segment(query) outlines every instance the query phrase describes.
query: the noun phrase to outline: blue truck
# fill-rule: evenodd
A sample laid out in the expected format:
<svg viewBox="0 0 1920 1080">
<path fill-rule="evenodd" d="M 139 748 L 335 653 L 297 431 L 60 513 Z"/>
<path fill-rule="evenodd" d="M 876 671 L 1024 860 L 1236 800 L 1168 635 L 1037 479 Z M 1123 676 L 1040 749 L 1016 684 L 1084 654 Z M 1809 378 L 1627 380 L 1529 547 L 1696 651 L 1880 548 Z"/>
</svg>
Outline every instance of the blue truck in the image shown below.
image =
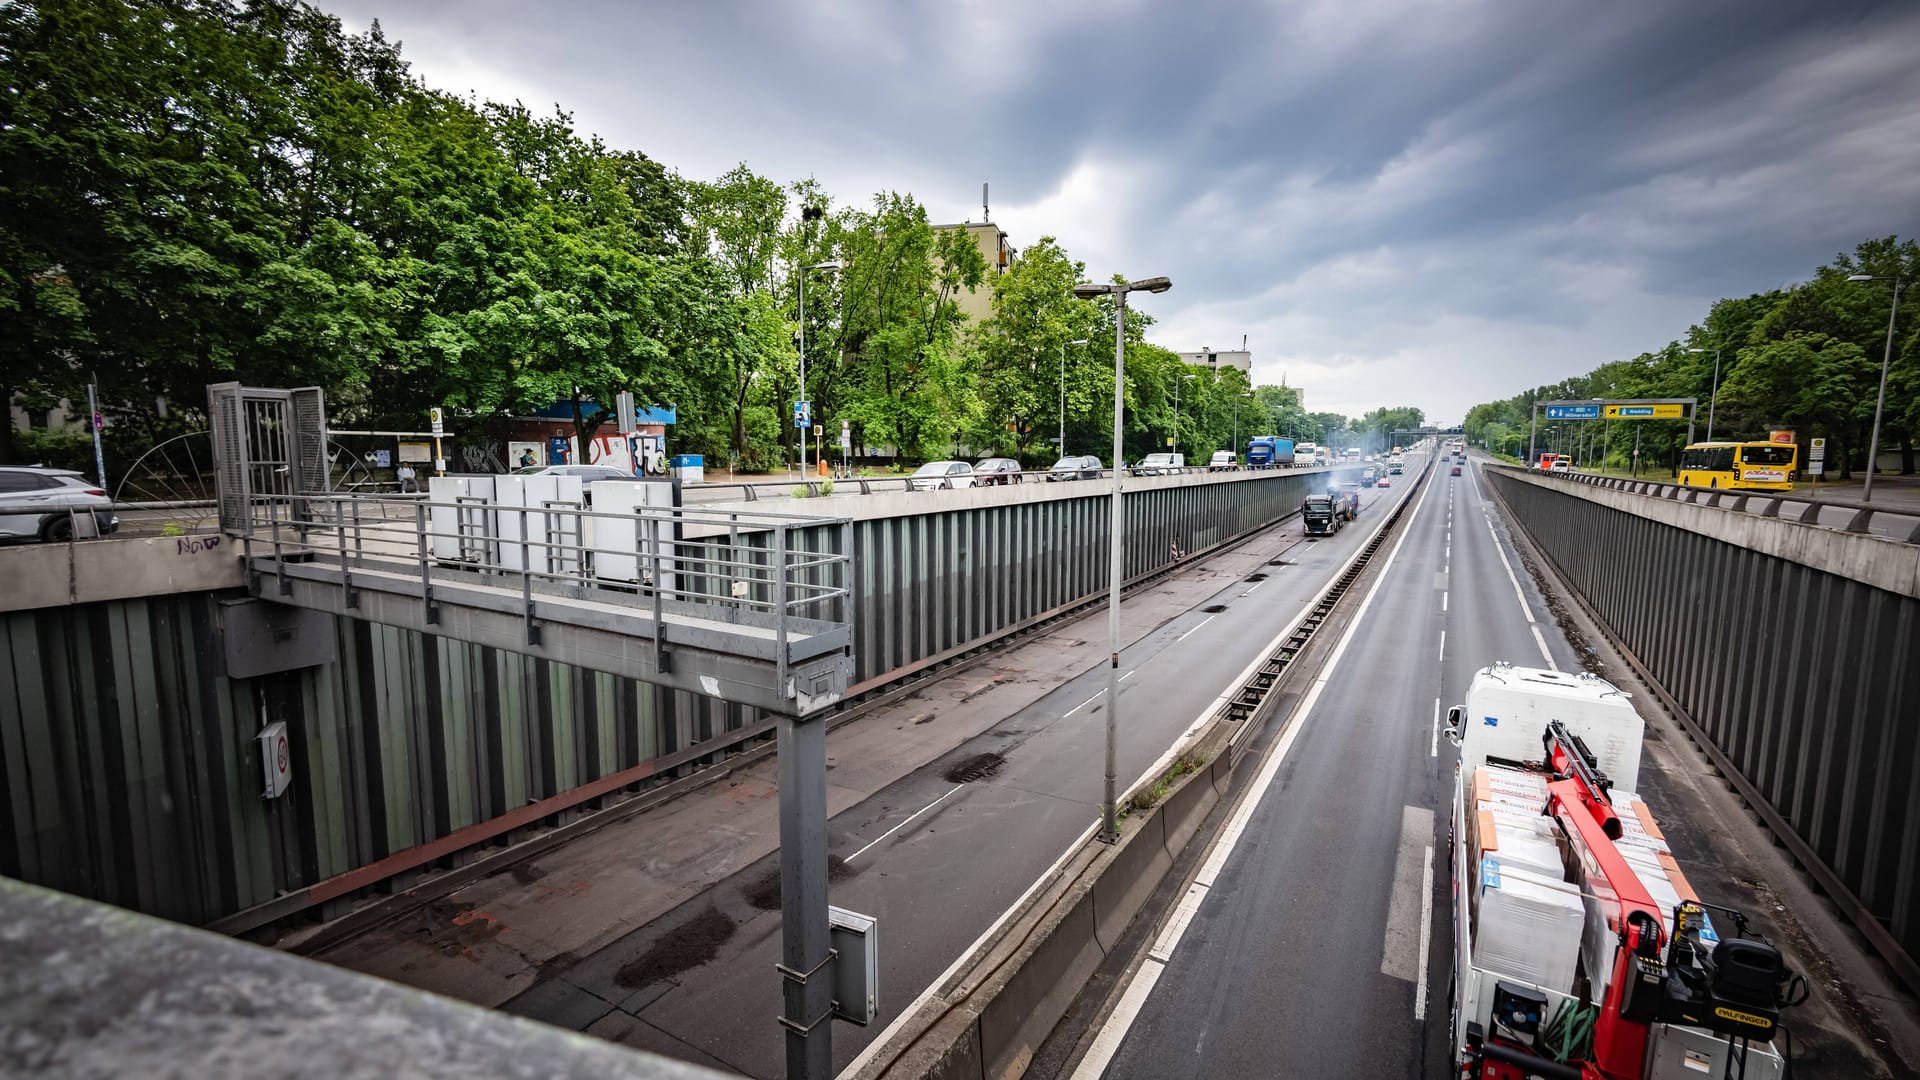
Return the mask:
<svg viewBox="0 0 1920 1080">
<path fill-rule="evenodd" d="M 1294 460 L 1295 441 L 1281 436 L 1252 436 L 1247 445 L 1247 467 L 1251 469 L 1290 466 Z"/>
</svg>

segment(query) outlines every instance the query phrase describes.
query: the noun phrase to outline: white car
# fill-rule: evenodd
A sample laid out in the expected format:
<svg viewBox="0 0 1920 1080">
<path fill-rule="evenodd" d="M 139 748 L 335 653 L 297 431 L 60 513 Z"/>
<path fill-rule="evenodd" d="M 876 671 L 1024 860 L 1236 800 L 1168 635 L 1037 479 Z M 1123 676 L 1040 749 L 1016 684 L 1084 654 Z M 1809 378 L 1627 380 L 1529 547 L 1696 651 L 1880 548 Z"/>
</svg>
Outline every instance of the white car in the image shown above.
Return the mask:
<svg viewBox="0 0 1920 1080">
<path fill-rule="evenodd" d="M 1148 455 L 1131 471 L 1138 476 L 1172 475 L 1184 471 L 1184 455 L 1175 453 L 1157 453 Z"/>
<path fill-rule="evenodd" d="M 110 511 L 93 510 L 93 528 L 89 530 L 83 514 L 71 514 L 67 508 L 111 505 L 107 493 L 77 471 L 35 467 L 0 467 L 0 512 L 0 539 L 63 542 L 73 537 L 77 518 L 81 535 L 105 535 L 117 530 L 119 520 Z"/>
<path fill-rule="evenodd" d="M 907 490 L 931 490 L 975 487 L 976 479 L 972 465 L 963 461 L 942 460 L 924 464 L 908 479 Z"/>
<path fill-rule="evenodd" d="M 1209 471 L 1231 471 L 1238 468 L 1238 458 L 1234 451 L 1226 450 L 1218 450 L 1213 453 L 1208 464 Z"/>
</svg>

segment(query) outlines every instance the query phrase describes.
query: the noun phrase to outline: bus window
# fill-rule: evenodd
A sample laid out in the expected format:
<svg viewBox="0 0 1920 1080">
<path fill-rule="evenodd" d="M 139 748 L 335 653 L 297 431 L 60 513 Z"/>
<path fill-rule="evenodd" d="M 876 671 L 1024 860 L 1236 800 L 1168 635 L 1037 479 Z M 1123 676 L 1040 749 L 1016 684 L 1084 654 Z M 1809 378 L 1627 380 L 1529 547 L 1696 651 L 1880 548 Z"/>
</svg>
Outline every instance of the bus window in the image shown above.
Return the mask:
<svg viewBox="0 0 1920 1080">
<path fill-rule="evenodd" d="M 1744 464 L 1775 466 L 1788 466 L 1794 464 L 1795 448 L 1789 446 L 1768 444 L 1770 445 L 1750 445 L 1743 448 L 1741 460 Z"/>
</svg>

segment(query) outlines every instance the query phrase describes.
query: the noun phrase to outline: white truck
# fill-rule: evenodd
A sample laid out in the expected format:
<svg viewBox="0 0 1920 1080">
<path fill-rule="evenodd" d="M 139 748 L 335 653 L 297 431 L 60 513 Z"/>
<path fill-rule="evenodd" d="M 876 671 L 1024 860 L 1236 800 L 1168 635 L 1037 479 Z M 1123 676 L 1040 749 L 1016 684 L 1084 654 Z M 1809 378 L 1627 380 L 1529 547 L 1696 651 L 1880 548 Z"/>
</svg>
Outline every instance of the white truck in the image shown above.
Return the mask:
<svg viewBox="0 0 1920 1080">
<path fill-rule="evenodd" d="M 1318 445 L 1310 442 L 1296 442 L 1294 450 L 1294 467 L 1300 468 L 1313 467 L 1322 463 L 1320 457 L 1322 450 Z"/>
<path fill-rule="evenodd" d="M 1772 1045 L 1781 1009 L 1804 1001 L 1806 981 L 1786 969 L 1776 948 L 1748 931 L 1741 913 L 1699 901 L 1650 810 L 1636 795 L 1644 724 L 1626 694 L 1596 676 L 1496 664 L 1476 672 L 1462 706 L 1449 710 L 1447 737 L 1459 750 L 1450 826 L 1453 974 L 1448 988 L 1451 1056 L 1460 1076 L 1560 1080 L 1780 1080 L 1784 1064 Z"/>
</svg>

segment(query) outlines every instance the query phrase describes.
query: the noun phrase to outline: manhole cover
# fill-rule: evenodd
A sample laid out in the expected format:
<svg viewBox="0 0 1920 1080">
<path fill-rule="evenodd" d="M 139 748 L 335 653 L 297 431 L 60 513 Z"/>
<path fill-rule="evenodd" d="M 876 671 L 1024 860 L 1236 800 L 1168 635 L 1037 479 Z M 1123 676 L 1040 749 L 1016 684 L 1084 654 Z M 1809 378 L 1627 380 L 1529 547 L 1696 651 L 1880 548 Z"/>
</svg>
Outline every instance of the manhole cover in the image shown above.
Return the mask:
<svg viewBox="0 0 1920 1080">
<path fill-rule="evenodd" d="M 957 763 L 945 773 L 945 779 L 949 782 L 957 784 L 979 781 L 992 777 L 1003 767 L 1005 760 L 1003 755 L 992 751 L 971 756 Z"/>
<path fill-rule="evenodd" d="M 1249 582 L 1258 582 L 1266 580 L 1268 575 L 1265 573 L 1253 573 L 1246 580 Z"/>
<path fill-rule="evenodd" d="M 1221 604 L 1208 605 L 1201 610 L 1205 613 L 1214 614 L 1223 612 L 1227 610 L 1227 605 Z"/>
</svg>

